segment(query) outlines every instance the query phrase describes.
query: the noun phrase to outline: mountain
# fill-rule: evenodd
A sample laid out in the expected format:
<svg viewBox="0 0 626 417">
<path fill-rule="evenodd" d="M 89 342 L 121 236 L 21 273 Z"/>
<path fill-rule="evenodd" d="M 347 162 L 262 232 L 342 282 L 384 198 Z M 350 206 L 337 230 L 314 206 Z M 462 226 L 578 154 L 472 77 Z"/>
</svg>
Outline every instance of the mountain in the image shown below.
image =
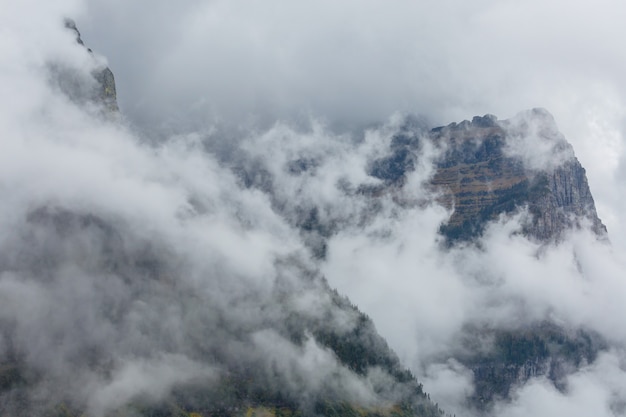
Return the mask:
<svg viewBox="0 0 626 417">
<path fill-rule="evenodd" d="M 11 230 L 3 238 L 0 265 L 2 276 L 3 311 L 0 315 L 0 415 L 5 416 L 257 416 L 438 416 L 443 414 L 375 329 L 371 319 L 331 288 L 299 244 L 273 235 L 288 236 L 289 230 L 280 219 L 265 208 L 265 199 L 240 187 L 224 173 L 219 181 L 197 183 L 181 195 L 174 191 L 181 181 L 179 177 L 172 183 L 152 182 L 153 191 L 170 195 L 161 201 L 163 212 L 173 200 L 181 198 L 175 211 L 151 223 L 128 208 L 139 191 L 131 193 L 114 179 L 115 190 L 123 195 L 121 205 L 97 205 L 85 198 L 28 196 L 30 203 L 15 215 Z M 107 131 L 118 122 L 115 84 L 111 70 L 85 48 L 73 21 L 65 21 L 87 56 L 88 72 L 58 61 L 49 65 L 50 84 Z M 151 148 L 129 143 L 117 158 L 161 155 L 156 175 L 166 175 L 173 156 L 169 147 Z M 210 175 L 220 168 L 201 162 Z M 233 212 L 216 209 L 223 204 L 232 204 Z M 118 198 L 113 192 L 103 197 L 110 202 Z M 88 152 L 73 162 L 82 163 Z M 225 250 L 233 244 L 237 251 Z"/>
<path fill-rule="evenodd" d="M 498 120 L 493 114 L 430 129 L 419 118 L 407 117 L 390 129 L 386 147 L 376 149 L 363 168 L 368 176 L 353 185 L 341 169 L 335 178 L 337 186 L 333 203 L 322 197 L 328 180 L 319 187 L 312 179 L 330 175 L 328 170 L 333 169 L 333 152 L 341 154 L 339 149 L 320 151 L 324 142 L 317 142 L 318 148 L 293 151 L 288 149 L 284 158 L 278 147 L 272 149 L 272 164 L 253 151 L 236 164 L 234 169 L 246 186 L 261 190 L 271 197 L 274 209 L 299 230 L 315 256 L 325 260 L 328 245 L 337 235 L 360 233 L 379 217 L 389 216 L 435 203 L 446 207 L 450 213 L 438 227 L 444 250 L 454 251 L 473 246 L 480 248 L 485 229 L 501 220 L 518 218 L 521 226 L 514 232 L 538 245 L 538 259 L 542 250 L 559 245 L 573 230 L 589 230 L 599 242 L 607 242 L 607 231 L 597 214 L 584 169 L 576 157 L 572 147 L 558 130 L 553 117 L 545 109 L 532 109 L 507 120 Z M 441 363 L 453 359 L 471 371 L 473 378 L 473 393 L 467 397 L 465 406 L 481 413 L 489 412 L 495 403 L 512 400 L 511 393 L 533 378 L 547 377 L 556 389 L 565 390 L 567 377 L 577 370 L 594 362 L 600 353 L 608 349 L 608 342 L 592 329 L 567 325 L 549 317 L 516 323 L 467 322 L 456 337 L 456 348 L 440 354 Z M 414 195 L 417 188 L 425 188 L 430 192 Z M 384 237 L 389 231 L 367 231 Z M 362 141 L 352 145 L 357 149 L 367 142 Z"/>
<path fill-rule="evenodd" d="M 434 171 L 429 181 L 438 201 L 453 212 L 439 229 L 448 246 L 477 242 L 487 226 L 502 217 L 523 213 L 520 233 L 529 239 L 544 245 L 556 243 L 574 229 L 589 228 L 599 240 L 607 240 L 607 231 L 597 214 L 584 169 L 576 158 L 572 147 L 558 130 L 553 117 L 545 109 L 533 109 L 508 120 L 499 121 L 494 115 L 476 116 L 471 120 L 435 128 L 427 132 L 422 129 L 406 128 L 392 139 L 390 155 L 374 162 L 371 174 L 385 181 L 390 189 L 406 187 L 405 180 L 417 164 L 416 156 L 424 141 L 430 141 L 439 152 L 434 162 Z M 473 372 L 474 392 L 468 399 L 467 406 L 485 412 L 497 401 L 510 400 L 513 388 L 522 386 L 532 378 L 547 377 L 558 389 L 565 390 L 565 379 L 573 371 L 594 362 L 600 352 L 608 348 L 607 342 L 595 332 L 584 328 L 570 328 L 548 320 L 504 328 L 486 324 L 469 324 L 462 331 L 457 342 L 460 347 L 452 356 Z"/>
<path fill-rule="evenodd" d="M 59 161 L 52 174 L 72 164 L 82 167 L 81 178 L 65 177 L 42 193 L 28 192 L 19 205 L 9 198 L 6 211 L 11 222 L 0 240 L 0 286 L 3 302 L 0 314 L 0 415 L 87 416 L 361 416 L 439 416 L 445 413 L 383 338 L 368 315 L 334 289 L 324 274 L 339 237 L 375 243 L 382 253 L 390 241 L 394 253 L 408 250 L 403 243 L 394 246 L 394 224 L 433 208 L 436 256 L 480 255 L 492 226 L 508 221 L 515 225 L 510 234 L 531 241 L 537 258 L 549 248 L 556 247 L 573 231 L 586 230 L 606 245 L 608 233 L 597 214 L 584 170 L 547 110 L 534 109 L 504 121 L 490 115 L 431 129 L 420 117 L 406 116 L 360 130 L 335 135 L 318 125 L 302 129 L 279 123 L 268 131 L 233 138 L 224 133 L 175 137 L 163 143 L 142 143 L 120 122 L 114 76 L 103 60 L 85 47 L 75 23 L 65 22 L 83 56 L 79 65 L 55 61 L 47 64 L 49 86 L 61 106 L 76 117 L 58 136 L 77 130 L 89 134 L 67 144 L 45 128 Z M 516 391 L 534 378 L 545 378 L 556 390 L 567 391 L 567 377 L 597 360 L 611 344 L 594 329 L 566 323 L 549 314 L 515 322 L 473 318 L 462 321 L 452 343 L 426 359 L 435 365 L 452 361 L 470 372 L 472 388 L 462 403 L 469 414 L 489 415 L 496 405 L 511 402 Z M 392 286 L 393 265 L 382 263 L 375 268 L 382 284 Z M 428 275 L 414 277 L 418 291 L 428 292 Z M 358 250 L 348 251 L 349 262 L 358 262 Z M 478 267 L 488 275 L 490 264 Z"/>
<path fill-rule="evenodd" d="M 353 185 L 341 169 L 335 178 L 336 190 L 332 202 L 321 196 L 327 183 L 317 184 L 313 179 L 330 175 L 326 170 L 334 169 L 333 152 L 342 153 L 339 149 L 319 151 L 325 144 L 318 142 L 318 148 L 293 151 L 288 149 L 284 158 L 278 147 L 271 147 L 272 162 L 262 158 L 253 150 L 236 162 L 234 170 L 245 186 L 260 190 L 271 197 L 274 209 L 298 229 L 314 255 L 322 260 L 326 258 L 328 245 L 337 235 L 358 233 L 381 217 L 393 217 L 404 211 L 437 204 L 447 208 L 451 214 L 438 226 L 444 252 L 475 246 L 480 250 L 483 235 L 489 226 L 501 220 L 519 218 L 520 228 L 515 232 L 539 246 L 537 258 L 543 249 L 558 245 L 574 230 L 590 230 L 598 241 L 607 242 L 607 231 L 598 216 L 585 173 L 571 146 L 559 131 L 553 118 L 545 109 L 532 109 L 507 120 L 498 120 L 494 115 L 478 116 L 471 120 L 430 129 L 418 118 L 408 116 L 390 130 L 386 147 L 377 150 L 363 167 L 368 176 Z M 453 359 L 471 371 L 473 378 L 472 394 L 466 398 L 465 407 L 481 414 L 490 412 L 495 403 L 512 400 L 511 393 L 532 379 L 546 377 L 556 389 L 565 391 L 567 376 L 595 361 L 600 353 L 608 349 L 608 341 L 591 329 L 567 325 L 548 317 L 517 323 L 467 322 L 456 337 L 456 347 L 435 359 L 444 362 Z M 430 192 L 413 196 L 415 189 L 423 187 Z M 389 231 L 367 231 L 385 237 Z M 363 140 L 354 147 L 368 146 Z"/>
<path fill-rule="evenodd" d="M 85 46 L 78 29 L 74 21 L 70 19 L 65 19 L 65 27 L 75 35 L 75 39 L 78 44 L 85 48 L 91 57 L 92 63 L 92 71 L 86 72 L 81 68 L 72 68 L 63 62 L 58 62 L 50 63 L 50 69 L 53 74 L 52 81 L 57 84 L 64 94 L 80 105 L 86 106 L 94 103 L 102 107 L 106 114 L 110 116 L 119 112 L 119 108 L 117 102 L 117 95 L 114 76 L 112 71 L 99 57 L 95 57 L 91 49 Z"/>
<path fill-rule="evenodd" d="M 500 121 L 493 115 L 477 116 L 471 120 L 432 129 L 428 137 L 441 152 L 436 163 L 436 171 L 431 181 L 432 187 L 441 193 L 439 201 L 454 212 L 440 231 L 450 240 L 471 240 L 482 233 L 486 224 L 503 214 L 510 214 L 526 206 L 530 215 L 524 229 L 524 234 L 540 241 L 558 239 L 564 232 L 587 222 L 598 236 L 606 235 L 606 229 L 598 217 L 583 167 L 576 158 L 571 146 L 560 133 L 552 116 L 544 109 L 533 109 L 510 120 Z M 406 132 L 394 138 L 392 155 L 376 162 L 371 174 L 391 184 L 399 184 L 414 164 L 410 157 L 419 147 L 421 141 L 408 139 Z"/>
</svg>

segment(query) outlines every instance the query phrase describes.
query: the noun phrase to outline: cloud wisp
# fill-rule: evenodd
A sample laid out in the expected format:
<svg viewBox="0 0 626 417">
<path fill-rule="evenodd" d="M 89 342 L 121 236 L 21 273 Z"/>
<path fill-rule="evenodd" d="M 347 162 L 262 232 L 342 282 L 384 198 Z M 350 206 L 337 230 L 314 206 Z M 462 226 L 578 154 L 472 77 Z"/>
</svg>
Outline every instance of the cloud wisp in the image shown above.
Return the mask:
<svg viewBox="0 0 626 417">
<path fill-rule="evenodd" d="M 441 404 L 459 414 L 472 390 L 472 373 L 457 360 L 459 338 L 468 325 L 488 325 L 511 329 L 548 319 L 567 328 L 593 329 L 613 347 L 566 377 L 566 388 L 560 391 L 543 379 L 535 379 L 514 391 L 513 402 L 495 405 L 499 415 L 602 413 L 623 416 L 626 335 L 620 325 L 626 288 L 622 278 L 624 249 L 623 188 L 624 55 L 613 51 L 624 5 L 612 0 L 578 5 L 481 1 L 473 6 L 449 0 L 434 5 L 403 1 L 392 6 L 376 1 L 298 5 L 277 0 L 261 5 L 248 2 L 141 2 L 63 1 L 50 5 L 28 0 L 29 8 L 11 3 L 1 18 L 0 50 L 5 58 L 0 68 L 0 264 L 0 321 L 6 330 L 0 339 L 2 357 L 30 365 L 37 388 L 30 399 L 35 412 L 51 398 L 67 397 L 100 416 L 137 398 L 161 398 L 177 394 L 177 386 L 211 385 L 255 368 L 303 402 L 327 389 L 353 401 L 368 403 L 388 376 L 376 369 L 363 377 L 341 366 L 336 357 L 306 334 L 300 344 L 289 338 L 288 320 L 295 314 L 304 322 L 325 321 L 339 333 L 351 330 L 357 317 L 337 306 L 320 274 L 371 316 L 380 332 Z M 439 226 L 450 214 L 427 184 L 438 151 L 418 134 L 408 139 L 420 144 L 408 157 L 415 168 L 402 185 L 385 192 L 384 181 L 371 176 L 373 160 L 388 157 L 393 138 L 406 120 L 399 115 L 377 125 L 395 111 L 419 113 L 438 124 L 487 112 L 507 115 L 537 105 L 550 108 L 587 169 L 601 215 L 607 224 L 613 245 L 597 241 L 589 231 L 572 231 L 557 245 L 540 245 L 518 235 L 524 212 L 490 225 L 478 244 L 442 249 Z M 53 81 L 52 69 L 61 62 L 75 74 L 88 74 L 106 62 L 85 52 L 60 22 L 68 13 L 84 20 L 81 28 L 91 47 L 107 55 L 117 77 L 122 111 L 143 135 L 141 139 L 119 120 L 103 120 L 96 109 L 71 101 Z M 551 148 L 535 130 L 508 149 L 538 170 L 554 162 L 532 152 Z M 23 402 L 19 395 L 6 394 L 3 404 L 17 410 Z"/>
<path fill-rule="evenodd" d="M 59 8 L 57 25 L 39 27 L 42 32 L 34 42 L 27 26 L 11 25 L 2 33 L 2 45 L 15 45 L 0 73 L 6 93 L 2 102 L 1 209 L 0 293 L 1 355 L 12 388 L 1 392 L 1 409 L 13 415 L 41 414 L 59 402 L 99 417 L 132 404 L 161 404 L 177 398 L 201 408 L 233 408 L 248 395 L 281 395 L 283 401 L 310 408 L 321 395 L 368 406 L 391 400 L 379 396 L 381 383 L 392 378 L 383 369 L 360 375 L 347 367 L 311 333 L 324 322 L 324 331 L 341 335 L 353 330 L 360 314 L 330 291 L 293 227 L 274 211 L 267 194 L 241 186 L 238 178 L 207 151 L 197 135 L 179 136 L 155 146 L 144 143 L 116 118 L 104 117 L 97 104 L 71 99 L 55 81 L 58 73 L 50 63 L 63 62 L 65 77 L 79 76 L 76 85 L 89 87 L 89 76 L 102 62 L 76 43 L 74 34 L 64 28 Z"/>
</svg>

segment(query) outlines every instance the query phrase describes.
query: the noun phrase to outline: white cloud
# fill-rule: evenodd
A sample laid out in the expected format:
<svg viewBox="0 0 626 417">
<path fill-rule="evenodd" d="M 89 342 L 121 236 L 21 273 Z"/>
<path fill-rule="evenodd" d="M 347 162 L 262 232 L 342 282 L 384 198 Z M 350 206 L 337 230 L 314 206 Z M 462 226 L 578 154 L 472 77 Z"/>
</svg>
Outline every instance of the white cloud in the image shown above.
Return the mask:
<svg viewBox="0 0 626 417">
<path fill-rule="evenodd" d="M 327 119 L 332 126 L 384 120 L 395 111 L 410 111 L 424 115 L 437 125 L 490 113 L 506 119 L 527 108 L 542 107 L 550 111 L 586 169 L 599 211 L 613 235 L 614 243 L 623 247 L 624 228 L 618 218 L 624 207 L 621 190 L 624 176 L 617 162 L 624 147 L 626 119 L 626 84 L 622 75 L 626 69 L 626 55 L 622 50 L 624 3 L 618 0 L 525 2 L 487 0 L 469 3 L 452 0 L 436 2 L 395 1 L 392 6 L 382 0 L 294 3 L 276 0 L 259 4 L 243 0 L 204 2 L 189 0 L 172 5 L 166 2 L 132 3 L 89 0 L 77 14 L 86 41 L 109 59 L 118 81 L 122 107 L 134 122 L 153 131 L 163 127 L 191 129 L 210 126 L 220 120 L 237 125 L 254 124 L 259 121 L 313 116 Z"/>
<path fill-rule="evenodd" d="M 259 324 L 256 304 L 246 304 L 253 294 L 260 305 L 269 299 L 277 270 L 276 259 L 304 252 L 302 240 L 275 210 L 267 194 L 240 188 L 236 177 L 204 152 L 202 141 L 216 120 L 238 127 L 266 123 L 272 128 L 248 132 L 230 143 L 245 161 L 259 158 L 276 181 L 273 197 L 289 208 L 323 206 L 322 220 L 345 222 L 346 227 L 331 237 L 323 270 L 330 281 L 368 313 L 405 363 L 431 384 L 434 393 L 455 408 L 468 388 L 468 372 L 445 358 L 463 324 L 489 320 L 503 325 L 549 317 L 574 326 L 591 327 L 618 345 L 626 342 L 621 323 L 626 286 L 622 279 L 625 244 L 624 142 L 626 99 L 623 2 L 613 0 L 564 2 L 462 1 L 364 1 L 296 3 L 280 0 L 266 2 L 234 1 L 133 2 L 93 0 L 52 2 L 8 1 L 0 20 L 0 144 L 0 244 L 8 261 L 20 264 L 17 248 L 25 212 L 45 204 L 100 214 L 129 232 L 131 249 L 146 242 L 163 242 L 160 254 L 174 261 L 183 280 L 200 300 L 221 312 L 234 303 L 239 307 L 230 324 L 250 329 Z M 431 197 L 421 186 L 431 169 L 427 163 L 406 181 L 405 195 L 384 195 L 374 211 L 365 197 L 347 193 L 346 188 L 380 183 L 365 174 L 368 161 L 384 154 L 395 124 L 368 130 L 363 138 L 333 134 L 334 127 L 385 120 L 392 112 L 417 112 L 438 125 L 490 112 L 504 118 L 536 105 L 550 109 L 587 171 L 600 216 L 607 223 L 613 247 L 597 242 L 585 232 L 573 233 L 561 246 L 542 248 L 513 234 L 519 224 L 514 220 L 494 225 L 486 234 L 482 249 L 464 248 L 442 252 L 437 240 L 437 226 L 450 213 L 438 205 L 413 205 Z M 175 350 L 197 335 L 185 333 L 188 323 L 209 323 L 202 331 L 215 330 L 214 316 L 194 310 L 185 317 L 183 306 L 168 306 L 165 288 L 152 288 L 153 305 L 142 300 L 128 301 L 123 280 L 90 274 L 79 255 L 99 252 L 97 245 L 78 236 L 75 250 L 62 253 L 77 268 L 59 267 L 56 288 L 42 286 L 13 270 L 0 277 L 0 294 L 14 302 L 1 303 L 4 318 L 21 311 L 23 335 L 34 338 L 33 354 L 51 341 L 38 324 L 50 314 L 59 324 L 80 312 L 101 334 L 80 327 L 64 339 L 71 353 L 74 339 L 94 344 L 102 334 L 127 339 L 143 350 L 154 341 L 136 330 L 166 327 Z M 145 130 L 195 131 L 154 147 L 143 144 L 126 128 L 105 122 L 80 109 L 48 85 L 48 64 L 61 61 L 82 72 L 97 64 L 61 25 L 63 16 L 74 16 L 88 46 L 105 55 L 117 78 L 121 108 L 133 123 Z M 512 406 L 502 405 L 502 415 L 609 413 L 608 405 L 623 395 L 623 352 L 615 351 L 570 378 L 571 390 L 563 395 L 539 379 L 520 389 Z M 161 365 L 131 362 L 127 345 L 103 345 L 123 357 L 104 393 L 113 397 L 128 383 L 159 395 L 170 385 L 148 384 L 155 376 L 176 382 L 195 362 L 177 356 Z M 311 342 L 304 347 L 306 361 L 284 369 L 285 374 L 320 371 L 324 377 L 335 371 L 332 355 Z M 100 315 L 100 305 L 118 297 L 128 304 L 127 327 L 118 334 Z M 296 177 L 285 174 L 285 165 L 298 158 L 307 158 L 316 168 Z M 314 289 L 298 288 L 304 295 L 293 303 L 299 312 L 317 308 Z M 261 332 L 254 341 L 272 355 L 271 334 Z M 358 396 L 368 392 L 367 382 L 345 376 Z M 318 120 L 310 130 L 292 128 L 292 120 Z M 303 352 L 281 340 L 281 350 L 294 359 Z M 546 144 L 540 141 L 516 150 L 526 156 Z M 171 314 L 165 322 L 157 310 L 166 306 Z M 351 318 L 337 317 L 337 326 L 348 326 Z M 538 168 L 551 161 L 532 159 Z M 310 381 L 319 388 L 325 377 Z M 409 210 L 396 203 L 409 200 Z"/>
<path fill-rule="evenodd" d="M 559 392 L 549 383 L 542 379 L 533 380 L 518 391 L 512 404 L 500 407 L 496 412 L 500 415 L 508 417 L 532 415 L 541 416 L 551 416 L 555 414 L 573 416 L 586 416 L 590 415 L 607 416 L 623 416 L 626 410 L 624 408 L 626 375 L 618 357 L 614 352 L 603 354 L 595 364 L 582 370 L 568 379 L 568 387 L 566 392 Z"/>
</svg>

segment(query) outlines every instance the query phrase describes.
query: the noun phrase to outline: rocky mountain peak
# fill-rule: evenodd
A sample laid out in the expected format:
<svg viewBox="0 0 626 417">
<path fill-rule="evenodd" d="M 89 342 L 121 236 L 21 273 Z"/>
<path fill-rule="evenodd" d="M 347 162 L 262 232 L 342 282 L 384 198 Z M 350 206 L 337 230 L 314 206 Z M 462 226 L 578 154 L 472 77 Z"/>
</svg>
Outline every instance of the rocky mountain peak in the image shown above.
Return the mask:
<svg viewBox="0 0 626 417">
<path fill-rule="evenodd" d="M 75 21 L 69 18 L 65 18 L 64 21 L 64 27 L 74 32 L 76 36 L 76 40 L 80 45 L 84 45 L 84 43 L 81 38 L 81 35 L 76 25 Z M 88 48 L 89 52 L 92 52 L 91 49 Z"/>
<path fill-rule="evenodd" d="M 454 211 L 451 217 L 440 229 L 448 238 L 466 240 L 481 234 L 487 222 L 495 219 L 502 214 L 511 214 L 520 210 L 527 210 L 523 231 L 527 236 L 542 241 L 558 240 L 567 229 L 588 225 L 598 236 L 605 236 L 606 229 L 598 217 L 583 167 L 575 157 L 573 149 L 558 129 L 552 115 L 544 109 L 532 109 L 507 120 L 499 121 L 492 114 L 430 130 L 430 138 L 442 150 L 431 185 L 440 192 L 439 201 Z"/>
<path fill-rule="evenodd" d="M 107 115 L 113 115 L 119 113 L 119 108 L 117 102 L 117 96 L 114 76 L 110 68 L 103 63 L 103 59 L 95 56 L 90 48 L 86 48 L 76 24 L 72 19 L 66 18 L 64 22 L 65 28 L 73 32 L 77 43 L 86 49 L 93 59 L 93 68 L 87 76 L 79 69 L 72 68 L 65 63 L 55 63 L 50 65 L 54 74 L 53 78 L 63 92 L 72 100 L 80 104 L 89 103 L 95 104 L 102 107 Z"/>
</svg>

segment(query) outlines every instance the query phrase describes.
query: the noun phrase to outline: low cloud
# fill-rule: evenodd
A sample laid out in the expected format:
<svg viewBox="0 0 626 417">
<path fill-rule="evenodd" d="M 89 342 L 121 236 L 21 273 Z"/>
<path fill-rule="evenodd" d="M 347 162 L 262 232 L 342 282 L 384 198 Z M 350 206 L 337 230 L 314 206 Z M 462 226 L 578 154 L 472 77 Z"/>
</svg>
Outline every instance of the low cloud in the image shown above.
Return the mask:
<svg viewBox="0 0 626 417">
<path fill-rule="evenodd" d="M 379 400 L 370 383 L 341 364 L 329 349 L 312 341 L 301 344 L 293 333 L 323 319 L 327 330 L 342 334 L 354 328 L 356 311 L 337 305 L 295 229 L 273 210 L 270 197 L 261 191 L 242 187 L 238 178 L 215 157 L 207 153 L 198 135 L 180 135 L 158 146 L 141 140 L 117 119 L 104 117 L 99 109 L 68 97 L 55 81 L 58 73 L 49 63 L 59 62 L 88 81 L 92 70 L 102 64 L 77 43 L 71 32 L 63 28 L 61 11 L 57 9 L 58 25 L 38 28 L 51 31 L 49 43 L 61 42 L 49 50 L 45 35 L 33 44 L 27 27 L 9 27 L 1 40 L 18 45 L 0 76 L 5 86 L 24 85 L 19 95 L 11 90 L 2 102 L 2 134 L 0 228 L 0 287 L 3 361 L 14 367 L 29 389 L 23 392 L 5 391 L 0 397 L 2 410 L 9 413 L 41 413 L 60 402 L 101 416 L 134 403 L 162 403 L 179 395 L 179 388 L 203 386 L 209 396 L 187 400 L 206 406 L 231 406 L 237 398 L 220 396 L 212 387 L 232 381 L 248 381 L 247 371 L 272 367 L 277 349 L 292 356 L 291 365 L 264 375 L 267 386 L 232 388 L 266 390 L 273 384 L 292 402 L 305 404 L 332 385 L 335 396 L 374 405 Z M 308 379 L 313 369 L 321 372 L 317 379 Z M 12 96 L 20 101 L 16 106 L 7 101 Z"/>
<path fill-rule="evenodd" d="M 573 416 L 585 416 L 591 414 L 602 416 L 610 416 L 623 415 L 625 410 L 624 401 L 626 394 L 623 387 L 626 381 L 626 373 L 623 366 L 623 352 L 609 352 L 601 355 L 594 365 L 586 367 L 576 374 L 568 378 L 568 387 L 565 392 L 557 391 L 548 381 L 541 379 L 533 380 L 516 392 L 513 402 L 509 405 L 498 408 L 496 414 L 506 416 L 517 416 L 528 415 L 547 416 L 555 413 Z"/>
<path fill-rule="evenodd" d="M 567 377 L 567 388 L 561 392 L 540 377 L 515 390 L 512 402 L 496 405 L 498 415 L 624 413 L 624 332 L 620 323 L 626 287 L 623 282 L 623 187 L 623 56 L 610 48 L 611 30 L 621 31 L 617 3 L 569 5 L 532 2 L 523 6 L 485 1 L 473 6 L 448 1 L 434 7 L 404 2 L 391 6 L 376 2 L 295 6 L 279 1 L 260 6 L 242 2 L 126 4 L 94 0 L 10 5 L 1 22 L 0 50 L 5 58 L 0 69 L 0 194 L 0 321 L 5 329 L 0 345 L 4 357 L 16 355 L 35 370 L 34 408 L 60 393 L 76 392 L 75 401 L 102 415 L 141 396 L 165 398 L 180 384 L 211 383 L 225 374 L 256 366 L 271 374 L 302 401 L 325 390 L 367 404 L 389 377 L 378 368 L 358 377 L 310 337 L 300 344 L 287 337 L 284 325 L 292 312 L 306 321 L 324 320 L 340 333 L 352 329 L 354 317 L 335 306 L 319 273 L 373 318 L 378 330 L 442 406 L 459 411 L 472 388 L 470 372 L 453 359 L 459 349 L 458 339 L 469 324 L 514 328 L 547 319 L 569 328 L 591 329 L 610 342 L 614 348 Z M 525 213 L 491 224 L 478 244 L 444 249 L 437 228 L 450 214 L 426 185 L 436 152 L 422 136 L 410 155 L 417 167 L 402 184 L 384 192 L 384 181 L 367 174 L 373 160 L 388 157 L 392 138 L 405 121 L 400 115 L 376 125 L 394 112 L 417 111 L 437 125 L 487 112 L 508 115 L 539 104 L 550 109 L 588 172 L 601 216 L 608 225 L 612 246 L 584 230 L 572 232 L 558 245 L 538 245 L 518 234 Z M 119 82 L 121 108 L 141 134 L 73 103 L 52 80 L 51 64 L 62 63 L 83 76 L 106 61 L 88 54 L 61 25 L 68 13 L 77 18 L 87 44 L 107 55 Z M 508 149 L 538 170 L 556 161 L 544 158 L 554 145 L 543 141 L 541 127 L 531 126 Z M 15 398 L 5 396 L 4 407 L 18 407 Z M 533 61 L 541 70 L 523 71 Z"/>
</svg>

